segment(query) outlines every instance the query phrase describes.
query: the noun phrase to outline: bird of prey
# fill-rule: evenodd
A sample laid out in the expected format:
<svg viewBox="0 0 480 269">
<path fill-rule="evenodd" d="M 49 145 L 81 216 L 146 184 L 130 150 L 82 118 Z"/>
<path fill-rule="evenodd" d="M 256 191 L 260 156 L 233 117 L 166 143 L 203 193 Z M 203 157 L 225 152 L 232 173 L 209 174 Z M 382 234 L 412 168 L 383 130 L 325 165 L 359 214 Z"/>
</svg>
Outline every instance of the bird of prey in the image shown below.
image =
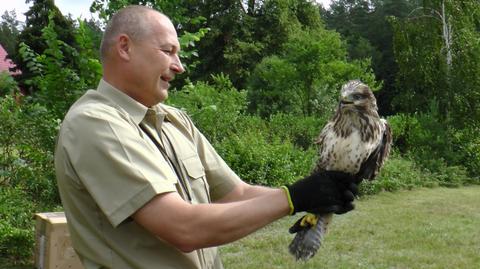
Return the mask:
<svg viewBox="0 0 480 269">
<path fill-rule="evenodd" d="M 313 171 L 340 171 L 355 175 L 359 182 L 363 179 L 373 180 L 390 152 L 392 139 L 390 127 L 385 120 L 380 118 L 378 114 L 376 100 L 370 88 L 359 80 L 352 80 L 343 85 L 341 89 L 339 105 L 334 115 L 322 130 L 316 142 L 318 146 L 318 161 Z M 303 217 L 292 227 L 297 234 L 289 246 L 289 251 L 298 260 L 307 260 L 314 256 L 321 244 L 333 214 L 317 215 L 309 213 Z"/>
</svg>

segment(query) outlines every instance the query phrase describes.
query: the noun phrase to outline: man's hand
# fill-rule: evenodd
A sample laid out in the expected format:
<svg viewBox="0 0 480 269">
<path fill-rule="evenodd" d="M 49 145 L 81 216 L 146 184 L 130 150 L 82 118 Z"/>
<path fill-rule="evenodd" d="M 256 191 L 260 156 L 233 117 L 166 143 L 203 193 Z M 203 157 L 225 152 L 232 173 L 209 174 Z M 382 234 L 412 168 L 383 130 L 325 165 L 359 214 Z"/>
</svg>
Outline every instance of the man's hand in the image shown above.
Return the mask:
<svg viewBox="0 0 480 269">
<path fill-rule="evenodd" d="M 306 211 L 319 214 L 333 213 L 340 214 L 346 213 L 354 208 L 353 201 L 355 197 L 358 193 L 358 189 L 355 183 L 355 177 L 346 173 L 334 171 L 324 171 L 315 173 L 300 180 L 290 185 L 285 187 L 291 203 L 291 214 L 298 212 Z"/>
</svg>

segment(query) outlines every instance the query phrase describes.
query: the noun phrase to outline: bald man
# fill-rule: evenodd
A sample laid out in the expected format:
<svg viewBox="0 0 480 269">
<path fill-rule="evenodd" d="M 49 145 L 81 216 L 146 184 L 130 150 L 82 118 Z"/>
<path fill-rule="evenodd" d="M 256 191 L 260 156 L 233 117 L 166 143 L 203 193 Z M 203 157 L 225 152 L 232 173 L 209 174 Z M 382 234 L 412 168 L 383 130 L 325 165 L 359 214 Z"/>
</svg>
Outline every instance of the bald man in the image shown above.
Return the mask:
<svg viewBox="0 0 480 269">
<path fill-rule="evenodd" d="M 246 184 L 230 169 L 184 112 L 161 103 L 168 97 L 169 81 L 184 70 L 178 55 L 180 48 L 176 31 L 168 17 L 152 9 L 141 6 L 129 6 L 116 13 L 107 26 L 101 43 L 101 57 L 104 74 L 97 89 L 87 91 L 69 110 L 61 126 L 55 154 L 56 176 L 74 247 L 86 268 L 183 268 L 223 268 L 215 246 L 239 239 L 284 216 L 305 210 L 343 213 L 352 209 L 353 189 L 340 183 L 349 176 L 339 173 L 327 173 L 311 175 L 291 185 L 276 189 Z M 323 191 L 312 192 L 315 188 Z"/>
</svg>

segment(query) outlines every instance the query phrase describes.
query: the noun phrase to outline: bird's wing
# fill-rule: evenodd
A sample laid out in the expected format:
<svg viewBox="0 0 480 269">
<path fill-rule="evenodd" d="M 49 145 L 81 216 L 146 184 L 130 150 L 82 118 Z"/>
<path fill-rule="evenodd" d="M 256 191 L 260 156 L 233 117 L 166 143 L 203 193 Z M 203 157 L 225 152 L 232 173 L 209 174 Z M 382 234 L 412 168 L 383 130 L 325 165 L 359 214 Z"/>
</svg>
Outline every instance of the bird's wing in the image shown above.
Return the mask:
<svg viewBox="0 0 480 269">
<path fill-rule="evenodd" d="M 376 176 L 390 152 L 392 140 L 392 136 L 391 129 L 387 122 L 384 120 L 382 120 L 384 127 L 383 135 L 381 141 L 375 149 L 369 156 L 362 164 L 359 171 L 356 175 L 356 177 L 359 180 L 367 179 L 372 181 Z"/>
<path fill-rule="evenodd" d="M 328 139 L 327 136 L 332 136 L 333 132 L 333 122 L 328 122 L 324 127 L 320 133 L 315 143 L 317 147 L 317 154 L 319 159 L 317 161 L 316 166 L 313 171 L 314 172 L 318 172 L 325 171 L 327 164 L 331 161 L 327 157 L 323 152 L 326 146 L 326 140 Z"/>
</svg>

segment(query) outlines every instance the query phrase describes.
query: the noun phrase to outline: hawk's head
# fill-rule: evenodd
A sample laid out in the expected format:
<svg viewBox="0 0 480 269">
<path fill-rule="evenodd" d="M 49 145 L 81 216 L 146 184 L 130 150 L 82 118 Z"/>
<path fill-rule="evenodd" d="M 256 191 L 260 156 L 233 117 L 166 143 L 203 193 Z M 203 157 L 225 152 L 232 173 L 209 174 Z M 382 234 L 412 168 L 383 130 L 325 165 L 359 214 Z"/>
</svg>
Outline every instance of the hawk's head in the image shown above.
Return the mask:
<svg viewBox="0 0 480 269">
<path fill-rule="evenodd" d="M 358 80 L 351 80 L 342 86 L 340 96 L 340 109 L 354 110 L 363 112 L 370 111 L 377 111 L 377 107 L 376 100 L 372 92 L 369 87 L 365 84 Z"/>
</svg>

